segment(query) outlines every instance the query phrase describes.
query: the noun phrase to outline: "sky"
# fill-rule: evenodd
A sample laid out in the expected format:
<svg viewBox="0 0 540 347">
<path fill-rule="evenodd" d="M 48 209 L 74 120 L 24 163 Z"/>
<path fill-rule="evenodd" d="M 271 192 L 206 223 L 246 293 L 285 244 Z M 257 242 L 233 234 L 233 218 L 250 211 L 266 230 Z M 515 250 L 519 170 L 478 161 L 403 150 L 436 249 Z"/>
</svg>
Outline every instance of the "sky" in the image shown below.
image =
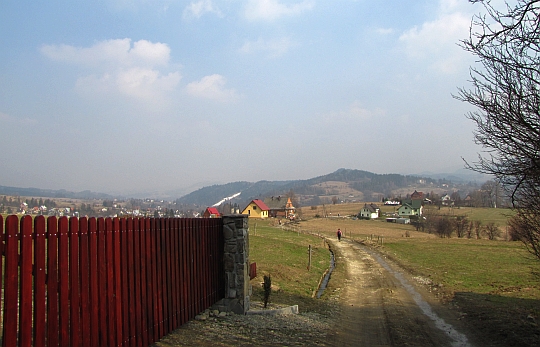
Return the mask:
<svg viewBox="0 0 540 347">
<path fill-rule="evenodd" d="M 363 170 L 381 174 L 390 173 L 448 172 L 463 168 L 465 159 L 472 162 L 483 149 L 474 143 L 475 124 L 464 115 L 473 107 L 453 98 L 459 87 L 469 87 L 469 69 L 475 58 L 458 46 L 459 41 L 468 37 L 471 18 L 481 9 L 465 0 L 332 0 L 210 0 L 178 1 L 173 0 L 19 1 L 0 1 L 0 185 L 125 194 L 176 190 L 188 192 L 204 186 L 239 181 L 310 179 L 342 168 Z"/>
</svg>

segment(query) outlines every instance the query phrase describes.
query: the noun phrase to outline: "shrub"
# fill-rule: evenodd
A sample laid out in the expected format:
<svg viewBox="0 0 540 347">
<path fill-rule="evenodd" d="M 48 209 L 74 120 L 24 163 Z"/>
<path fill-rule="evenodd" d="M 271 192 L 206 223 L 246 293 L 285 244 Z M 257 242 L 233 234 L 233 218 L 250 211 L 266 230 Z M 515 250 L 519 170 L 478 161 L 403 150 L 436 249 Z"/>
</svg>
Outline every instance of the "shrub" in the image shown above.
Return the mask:
<svg viewBox="0 0 540 347">
<path fill-rule="evenodd" d="M 264 279 L 263 285 L 264 293 L 264 298 L 263 300 L 264 304 L 264 308 L 266 308 L 269 301 L 269 299 L 271 292 L 271 279 L 270 275 L 266 276 L 265 274 Z"/>
</svg>

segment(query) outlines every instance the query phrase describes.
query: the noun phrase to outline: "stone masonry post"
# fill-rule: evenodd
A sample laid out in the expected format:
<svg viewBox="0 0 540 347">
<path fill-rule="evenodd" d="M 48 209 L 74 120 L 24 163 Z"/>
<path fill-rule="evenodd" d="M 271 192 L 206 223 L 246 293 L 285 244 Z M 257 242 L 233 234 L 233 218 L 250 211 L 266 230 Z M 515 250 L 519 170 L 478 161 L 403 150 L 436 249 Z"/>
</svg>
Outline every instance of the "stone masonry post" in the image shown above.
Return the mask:
<svg viewBox="0 0 540 347">
<path fill-rule="evenodd" d="M 251 287 L 249 273 L 249 248 L 248 225 L 248 215 L 235 214 L 223 216 L 224 251 L 223 260 L 223 264 L 225 279 L 225 298 L 212 306 L 220 311 L 231 312 L 238 314 L 245 314 L 249 310 L 250 304 Z"/>
</svg>

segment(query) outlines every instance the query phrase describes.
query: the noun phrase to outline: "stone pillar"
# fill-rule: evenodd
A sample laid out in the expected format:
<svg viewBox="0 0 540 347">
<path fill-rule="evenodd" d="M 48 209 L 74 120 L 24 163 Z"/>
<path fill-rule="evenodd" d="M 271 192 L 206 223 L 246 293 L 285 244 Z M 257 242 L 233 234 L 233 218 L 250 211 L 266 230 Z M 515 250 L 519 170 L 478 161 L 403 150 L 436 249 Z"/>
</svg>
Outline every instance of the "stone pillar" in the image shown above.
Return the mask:
<svg viewBox="0 0 540 347">
<path fill-rule="evenodd" d="M 222 312 L 233 312 L 237 314 L 245 314 L 249 310 L 250 304 L 251 287 L 249 273 L 249 248 L 248 225 L 248 215 L 235 214 L 223 216 L 224 251 L 223 260 L 223 266 L 225 274 L 225 297 L 212 307 Z"/>
</svg>

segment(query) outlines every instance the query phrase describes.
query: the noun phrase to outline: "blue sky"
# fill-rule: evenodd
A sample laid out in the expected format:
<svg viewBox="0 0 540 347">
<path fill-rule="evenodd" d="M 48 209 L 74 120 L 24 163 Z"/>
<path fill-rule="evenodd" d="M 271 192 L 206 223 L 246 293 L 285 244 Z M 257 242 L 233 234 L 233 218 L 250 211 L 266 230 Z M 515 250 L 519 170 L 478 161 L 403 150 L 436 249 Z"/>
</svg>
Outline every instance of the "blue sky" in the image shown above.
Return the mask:
<svg viewBox="0 0 540 347">
<path fill-rule="evenodd" d="M 205 185 L 241 181 L 307 179 L 345 168 L 385 173 L 449 172 L 463 167 L 462 157 L 472 161 L 482 149 L 473 143 L 474 124 L 464 117 L 471 107 L 452 98 L 458 87 L 466 86 L 473 57 L 457 46 L 458 41 L 467 37 L 471 19 L 480 9 L 464 0 L 336 1 L 306 0 L 212 0 L 176 1 L 172 0 L 22 1 L 1 1 L 0 7 L 0 185 L 118 193 L 151 192 L 177 189 L 190 191 Z"/>
</svg>

